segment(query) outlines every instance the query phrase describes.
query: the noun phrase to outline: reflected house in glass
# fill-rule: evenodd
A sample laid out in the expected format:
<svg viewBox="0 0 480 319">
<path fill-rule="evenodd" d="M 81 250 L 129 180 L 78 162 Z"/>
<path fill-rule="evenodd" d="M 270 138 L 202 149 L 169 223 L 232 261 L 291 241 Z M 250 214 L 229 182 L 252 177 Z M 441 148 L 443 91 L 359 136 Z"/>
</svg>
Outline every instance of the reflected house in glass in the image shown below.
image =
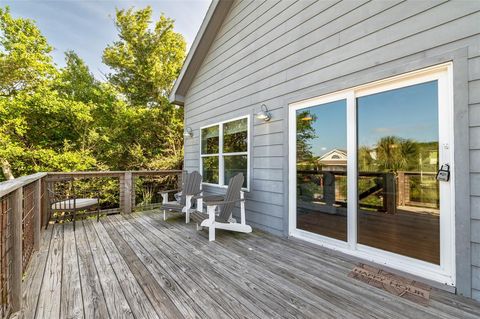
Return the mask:
<svg viewBox="0 0 480 319">
<path fill-rule="evenodd" d="M 322 166 L 322 170 L 337 171 L 346 171 L 347 167 L 347 152 L 343 150 L 333 149 L 320 157 L 317 162 Z"/>
<path fill-rule="evenodd" d="M 480 300 L 480 190 L 480 123 L 479 119 L 480 91 L 479 1 L 447 2 L 443 3 L 410 1 L 399 2 L 377 1 L 354 4 L 342 1 L 334 4 L 322 1 L 274 2 L 214 0 L 172 91 L 170 101 L 185 108 L 185 126 L 194 129 L 194 138 L 185 139 L 185 168 L 190 171 L 203 169 L 205 192 L 222 193 L 232 175 L 242 171 L 246 176 L 247 222 L 252 226 L 283 237 L 294 237 L 348 254 L 355 258 L 410 275 L 450 291 Z M 442 164 L 450 164 L 450 181 L 438 181 L 435 176 Z M 255 117 L 264 103 L 272 115 L 267 123 Z"/>
</svg>

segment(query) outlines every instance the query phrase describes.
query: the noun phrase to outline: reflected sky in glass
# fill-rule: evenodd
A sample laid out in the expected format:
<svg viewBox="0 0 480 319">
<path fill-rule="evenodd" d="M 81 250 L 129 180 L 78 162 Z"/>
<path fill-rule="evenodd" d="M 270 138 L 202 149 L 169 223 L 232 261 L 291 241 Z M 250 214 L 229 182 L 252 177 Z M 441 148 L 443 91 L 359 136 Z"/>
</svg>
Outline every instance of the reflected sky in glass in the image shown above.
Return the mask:
<svg viewBox="0 0 480 319">
<path fill-rule="evenodd" d="M 346 140 L 347 142 L 346 131 L 346 100 L 340 100 L 300 110 L 301 111 L 307 111 L 317 119 L 312 124 L 312 126 L 315 130 L 316 137 L 308 142 L 312 146 L 311 150 L 314 156 L 321 156 L 334 149 L 347 150 Z"/>
<path fill-rule="evenodd" d="M 379 139 L 385 136 L 397 136 L 406 139 L 411 139 L 418 142 L 425 142 L 438 141 L 438 104 L 437 81 L 432 81 L 424 83 L 362 97 L 357 99 L 357 109 L 359 121 L 358 128 L 358 145 L 371 147 L 375 146 Z"/>
</svg>

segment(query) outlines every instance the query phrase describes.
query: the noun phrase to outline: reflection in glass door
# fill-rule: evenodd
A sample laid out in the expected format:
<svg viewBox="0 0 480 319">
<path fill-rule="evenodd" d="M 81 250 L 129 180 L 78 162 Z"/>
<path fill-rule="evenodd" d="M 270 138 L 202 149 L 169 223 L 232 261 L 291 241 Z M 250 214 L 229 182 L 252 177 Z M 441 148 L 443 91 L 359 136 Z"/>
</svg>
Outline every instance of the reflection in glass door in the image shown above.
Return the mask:
<svg viewBox="0 0 480 319">
<path fill-rule="evenodd" d="M 296 137 L 297 201 L 297 228 L 303 230 L 347 242 L 347 164 L 346 99 L 332 102 L 301 109 L 296 111 Z"/>
<path fill-rule="evenodd" d="M 449 285 L 455 285 L 454 191 L 453 118 L 452 63 L 439 65 L 293 103 L 289 104 L 289 235 L 319 244 L 370 261 Z M 450 178 L 437 179 L 437 171 L 445 164 L 449 164 Z"/>
<path fill-rule="evenodd" d="M 438 81 L 432 81 L 364 96 L 357 98 L 358 177 L 357 181 L 358 199 L 358 243 L 435 264 L 440 264 L 440 228 L 439 183 L 436 179 L 436 173 L 439 167 Z"/>
</svg>

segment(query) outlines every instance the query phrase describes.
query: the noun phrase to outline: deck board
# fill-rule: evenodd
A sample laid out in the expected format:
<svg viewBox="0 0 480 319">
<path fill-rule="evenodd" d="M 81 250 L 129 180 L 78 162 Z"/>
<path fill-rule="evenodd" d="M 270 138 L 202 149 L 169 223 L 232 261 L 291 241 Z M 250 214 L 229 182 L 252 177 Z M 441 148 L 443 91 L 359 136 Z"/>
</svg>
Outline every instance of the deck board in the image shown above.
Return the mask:
<svg viewBox="0 0 480 319">
<path fill-rule="evenodd" d="M 128 258 L 123 258 L 116 246 L 114 242 L 115 239 L 110 237 L 106 232 L 101 223 L 97 223 L 92 221 L 87 221 L 83 223 L 90 233 L 96 233 L 100 244 L 102 245 L 105 252 L 111 265 L 133 314 L 137 318 L 160 318 L 161 313 L 157 313 L 148 299 L 147 295 L 142 288 L 145 284 L 145 282 L 138 281 L 138 278 L 135 274 L 135 270 L 132 265 L 127 263 Z"/>
<path fill-rule="evenodd" d="M 64 224 L 63 264 L 62 279 L 62 292 L 60 314 L 61 318 L 72 318 L 70 319 L 84 318 L 84 310 L 82 292 L 80 278 L 80 274 L 78 264 L 78 257 L 75 236 L 72 223 Z"/>
<path fill-rule="evenodd" d="M 80 275 L 83 301 L 85 318 L 91 318 L 96 319 L 109 318 L 106 302 L 103 293 L 100 281 L 89 245 L 85 236 L 85 232 L 83 230 L 83 223 L 79 225 L 77 223 L 77 229 L 75 233 L 77 248 L 79 272 Z"/>
<path fill-rule="evenodd" d="M 63 245 L 64 241 L 63 230 L 64 230 L 63 225 L 55 225 L 53 228 L 53 234 L 51 239 L 50 250 L 46 262 L 46 266 L 40 291 L 38 303 L 35 315 L 36 318 L 56 318 L 60 317 L 61 291 L 61 284 L 63 264 Z"/>
<path fill-rule="evenodd" d="M 144 290 L 144 303 L 151 305 L 154 305 L 155 309 L 151 309 L 157 312 L 157 316 L 151 315 L 149 318 L 159 317 L 164 318 L 177 318 L 181 317 L 180 312 L 158 283 L 135 253 L 133 249 L 115 229 L 116 225 L 108 225 L 105 229 L 101 224 L 96 227 L 98 229 L 103 228 L 105 234 L 103 237 L 105 242 L 111 241 L 112 245 L 114 241 L 118 248 L 116 259 L 124 258 L 125 263 L 132 273 L 133 276 L 139 284 L 141 290 Z M 111 248 L 108 253 L 113 255 L 112 253 L 116 248 Z"/>
<path fill-rule="evenodd" d="M 33 255 L 26 272 L 26 276 L 24 280 L 25 283 L 23 289 L 23 313 L 26 318 L 34 318 L 37 306 L 39 293 L 42 287 L 43 277 L 44 276 L 46 263 L 49 252 L 53 231 L 53 227 L 51 227 L 43 233 L 40 249 L 37 253 Z"/>
<path fill-rule="evenodd" d="M 163 222 L 163 216 L 155 211 L 125 215 L 115 215 L 104 218 L 98 223 L 92 220 L 77 223 L 75 232 L 71 224 L 55 224 L 44 233 L 41 249 L 33 258 L 24 281 L 24 318 L 278 318 L 480 318 L 480 304 L 472 300 L 434 289 L 427 307 L 403 299 L 350 278 L 346 275 L 355 266 L 351 261 L 314 245 L 296 240 L 288 240 L 257 231 L 250 234 L 241 234 L 219 231 L 215 242 L 209 242 L 207 231 L 196 231 L 194 224 L 186 225 L 181 218 L 173 217 Z"/>
<path fill-rule="evenodd" d="M 201 306 L 203 310 L 206 314 L 216 318 L 232 318 L 222 307 L 222 305 L 215 300 L 216 295 L 214 289 L 211 290 L 202 284 L 209 285 L 209 281 L 196 273 L 194 268 L 189 263 L 183 262 L 183 259 L 176 250 L 172 250 L 151 233 L 157 229 L 149 229 L 148 231 L 141 233 L 135 230 L 125 218 L 124 220 L 118 220 L 117 228 L 124 238 L 131 242 L 135 239 L 136 238 L 145 245 L 150 243 L 149 247 L 153 253 L 152 255 L 157 262 L 163 262 L 164 269 L 168 269 L 169 273 L 174 274 L 178 274 L 180 283 L 193 295 L 192 298 L 194 302 Z"/>
<path fill-rule="evenodd" d="M 92 229 L 87 227 L 83 223 L 83 227 L 79 227 L 85 232 L 85 236 L 93 256 L 94 263 L 96 267 L 107 307 L 109 313 L 111 318 L 135 318 L 125 296 L 121 285 L 116 275 L 113 267 L 109 260 L 107 255 L 100 242 L 96 234 Z M 79 228 L 77 231 L 81 231 Z"/>
</svg>

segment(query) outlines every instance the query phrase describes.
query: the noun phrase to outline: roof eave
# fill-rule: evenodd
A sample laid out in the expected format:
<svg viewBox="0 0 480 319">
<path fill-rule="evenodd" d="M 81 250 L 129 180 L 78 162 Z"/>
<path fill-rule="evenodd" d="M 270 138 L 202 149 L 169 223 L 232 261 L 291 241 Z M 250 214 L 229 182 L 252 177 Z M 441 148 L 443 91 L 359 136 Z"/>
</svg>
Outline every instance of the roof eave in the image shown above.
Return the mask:
<svg viewBox="0 0 480 319">
<path fill-rule="evenodd" d="M 233 0 L 212 0 L 211 4 L 197 34 L 178 77 L 174 84 L 172 91 L 169 98 L 171 103 L 182 106 L 184 105 L 184 98 L 191 84 L 196 73 L 200 67 L 214 39 L 217 32 L 231 7 Z"/>
</svg>

